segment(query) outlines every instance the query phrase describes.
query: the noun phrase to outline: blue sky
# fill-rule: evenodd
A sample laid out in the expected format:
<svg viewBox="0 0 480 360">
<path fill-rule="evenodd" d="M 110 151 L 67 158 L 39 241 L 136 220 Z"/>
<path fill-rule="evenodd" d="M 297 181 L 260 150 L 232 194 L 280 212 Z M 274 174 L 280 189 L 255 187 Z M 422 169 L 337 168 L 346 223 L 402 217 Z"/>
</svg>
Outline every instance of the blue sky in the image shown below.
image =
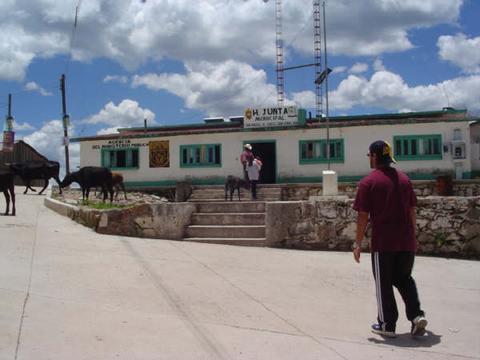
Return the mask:
<svg viewBox="0 0 480 360">
<path fill-rule="evenodd" d="M 62 159 L 61 100 L 59 86 L 60 75 L 65 72 L 67 79 L 67 109 L 72 121 L 70 133 L 73 137 L 115 132 L 118 127 L 141 126 L 145 117 L 150 124 L 162 125 L 200 122 L 204 117 L 241 115 L 244 108 L 276 105 L 275 40 L 275 1 L 253 0 L 144 0 L 3 0 L 0 4 L 1 37 L 0 54 L 0 111 L 7 113 L 7 95 L 12 92 L 16 139 L 24 139 L 51 159 Z M 335 70 L 330 77 L 330 114 L 338 115 L 438 110 L 445 106 L 468 109 L 471 115 L 480 115 L 480 26 L 478 20 L 480 0 L 337 0 L 326 3 L 329 66 Z M 313 63 L 312 0 L 283 0 L 283 32 L 286 66 Z M 314 111 L 314 69 L 306 68 L 287 72 L 285 76 L 286 102 Z M 78 159 L 78 145 L 71 148 L 74 164 Z M 78 21 L 74 33 L 74 14 L 78 6 Z"/>
</svg>

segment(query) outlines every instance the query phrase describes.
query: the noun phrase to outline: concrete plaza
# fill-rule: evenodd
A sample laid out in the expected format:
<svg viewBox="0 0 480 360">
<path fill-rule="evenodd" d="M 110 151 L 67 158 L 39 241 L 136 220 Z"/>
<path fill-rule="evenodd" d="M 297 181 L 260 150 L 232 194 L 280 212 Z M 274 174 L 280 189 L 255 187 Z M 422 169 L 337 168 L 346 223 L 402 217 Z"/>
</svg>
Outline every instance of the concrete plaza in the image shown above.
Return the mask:
<svg viewBox="0 0 480 360">
<path fill-rule="evenodd" d="M 409 334 L 410 326 L 405 318 L 403 305 L 398 294 L 400 318 L 397 326 L 398 338 L 387 340 L 371 333 L 369 327 L 377 315 L 369 254 L 363 254 L 361 265 L 354 263 L 351 253 L 320 252 L 214 245 L 100 235 L 43 207 L 43 196 L 21 194 L 24 188 L 17 188 L 17 217 L 0 216 L 0 360 L 83 359 L 333 359 L 437 359 L 480 359 L 480 262 L 417 257 L 414 273 L 423 306 L 429 319 L 428 336 L 413 340 Z M 3 195 L 0 210 L 4 210 Z"/>
</svg>

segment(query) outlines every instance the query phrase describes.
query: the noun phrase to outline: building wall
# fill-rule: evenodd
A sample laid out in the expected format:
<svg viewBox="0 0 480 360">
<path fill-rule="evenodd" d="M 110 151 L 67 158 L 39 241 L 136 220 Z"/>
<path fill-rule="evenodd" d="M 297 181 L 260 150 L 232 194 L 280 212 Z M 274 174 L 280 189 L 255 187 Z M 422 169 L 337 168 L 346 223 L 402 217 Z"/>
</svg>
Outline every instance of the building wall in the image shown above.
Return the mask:
<svg viewBox="0 0 480 360">
<path fill-rule="evenodd" d="M 322 170 L 327 169 L 327 164 L 299 164 L 299 140 L 326 139 L 326 128 L 303 129 L 268 131 L 247 131 L 224 133 L 198 134 L 189 134 L 167 137 L 130 139 L 131 145 L 139 144 L 139 169 L 117 170 L 124 175 L 126 182 L 141 184 L 164 185 L 190 177 L 195 182 L 201 179 L 206 183 L 220 183 L 228 174 L 243 176 L 239 158 L 244 142 L 252 142 L 255 153 L 255 142 L 274 141 L 276 146 L 276 166 L 277 182 L 320 182 Z M 344 163 L 331 163 L 331 169 L 336 170 L 341 180 L 355 179 L 365 175 L 370 171 L 367 157 L 368 145 L 375 140 L 384 139 L 393 143 L 393 136 L 402 135 L 425 135 L 442 134 L 442 145 L 449 145 L 453 139 L 454 129 L 459 129 L 466 148 L 466 159 L 454 161 L 450 149 L 446 152 L 442 151 L 442 160 L 398 161 L 397 167 L 417 178 L 431 178 L 438 174 L 447 172 L 454 173 L 456 163 L 461 165 L 463 174 L 468 177 L 472 170 L 470 160 L 471 150 L 469 125 L 467 121 L 460 122 L 426 123 L 340 127 L 330 128 L 330 139 L 344 139 Z M 207 168 L 180 168 L 180 145 L 190 145 L 192 144 L 221 144 L 222 166 Z M 150 168 L 148 142 L 169 140 L 170 168 Z M 108 140 L 82 141 L 80 154 L 81 166 L 92 165 L 101 166 L 101 146 L 108 144 Z"/>
</svg>

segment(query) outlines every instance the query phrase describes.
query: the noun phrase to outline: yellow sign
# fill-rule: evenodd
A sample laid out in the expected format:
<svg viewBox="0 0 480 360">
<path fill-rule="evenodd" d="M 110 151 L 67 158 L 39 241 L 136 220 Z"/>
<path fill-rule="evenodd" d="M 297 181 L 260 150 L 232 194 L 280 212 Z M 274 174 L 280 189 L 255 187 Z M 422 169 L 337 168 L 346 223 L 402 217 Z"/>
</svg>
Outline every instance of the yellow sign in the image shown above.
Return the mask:
<svg viewBox="0 0 480 360">
<path fill-rule="evenodd" d="M 169 141 L 168 140 L 164 141 L 155 141 L 149 142 L 149 164 L 150 168 L 165 167 L 169 167 Z"/>
</svg>

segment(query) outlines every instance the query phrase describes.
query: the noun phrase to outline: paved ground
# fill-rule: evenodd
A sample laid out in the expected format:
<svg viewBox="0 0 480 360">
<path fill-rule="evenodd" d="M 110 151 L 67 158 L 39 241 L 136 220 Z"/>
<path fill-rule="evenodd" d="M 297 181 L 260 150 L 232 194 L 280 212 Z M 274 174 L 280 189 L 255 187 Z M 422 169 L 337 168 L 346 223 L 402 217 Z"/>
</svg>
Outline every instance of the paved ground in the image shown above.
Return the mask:
<svg viewBox="0 0 480 360">
<path fill-rule="evenodd" d="M 417 257 L 415 273 L 422 301 L 430 322 L 428 337 L 413 341 L 408 334 L 409 325 L 403 316 L 398 324 L 399 339 L 385 340 L 369 332 L 369 326 L 375 317 L 374 289 L 367 255 L 359 266 L 354 263 L 350 254 L 226 246 L 98 235 L 88 229 L 54 213 L 43 206 L 43 196 L 18 194 L 17 217 L 0 217 L 0 359 L 231 359 L 369 359 L 480 359 L 480 262 Z M 0 204 L 2 212 L 4 204 L 2 197 Z"/>
</svg>

